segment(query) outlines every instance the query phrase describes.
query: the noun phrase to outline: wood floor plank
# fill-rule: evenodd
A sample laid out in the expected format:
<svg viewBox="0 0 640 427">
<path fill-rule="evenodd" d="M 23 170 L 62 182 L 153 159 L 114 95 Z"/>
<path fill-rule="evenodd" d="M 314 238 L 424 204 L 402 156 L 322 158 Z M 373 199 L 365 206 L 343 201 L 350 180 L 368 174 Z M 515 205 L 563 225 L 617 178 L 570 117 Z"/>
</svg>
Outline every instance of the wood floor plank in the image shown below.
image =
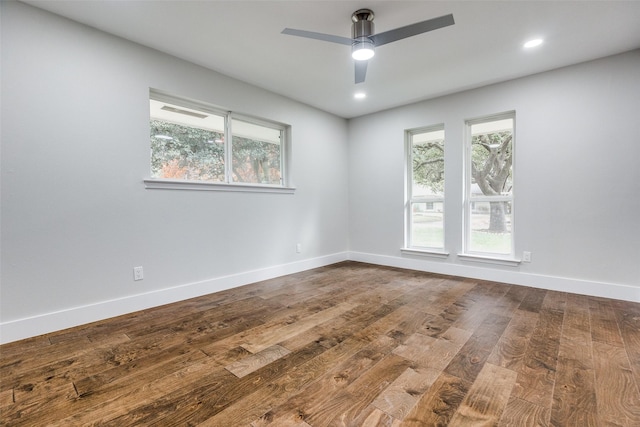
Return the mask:
<svg viewBox="0 0 640 427">
<path fill-rule="evenodd" d="M 205 342 L 200 342 L 196 343 L 201 350 L 212 357 L 219 354 L 223 354 L 230 349 L 238 347 L 246 343 L 248 338 L 255 336 L 263 337 L 270 334 L 272 330 L 278 330 L 278 329 L 295 323 L 299 320 L 315 313 L 328 305 L 335 304 L 336 300 L 332 297 L 321 304 L 316 304 L 300 303 L 288 306 L 256 318 L 252 316 L 238 319 L 241 321 L 249 319 L 253 320 L 246 327 L 234 330 L 232 334 L 225 334 L 225 337 L 221 339 L 205 339 Z"/>
<path fill-rule="evenodd" d="M 475 425 L 522 426 L 640 426 L 640 304 L 380 266 L 348 261 L 278 278 L 0 346 L 0 425 L 17 426 L 82 425 L 130 425 L 275 426 L 458 426 Z"/>
<path fill-rule="evenodd" d="M 595 389 L 595 370 L 586 368 L 578 359 L 571 357 L 571 353 L 562 351 L 559 360 L 556 377 L 551 412 L 551 425 L 567 426 L 582 426 L 586 427 L 599 425 L 597 410 L 597 403 Z"/>
<path fill-rule="evenodd" d="M 527 347 L 535 326 L 538 320 L 539 314 L 528 311 L 516 310 L 511 320 L 504 333 L 496 344 L 488 358 L 487 362 L 518 372 L 522 365 Z"/>
<path fill-rule="evenodd" d="M 460 350 L 453 358 L 444 371 L 449 374 L 456 376 L 470 383 L 474 381 L 508 324 L 510 320 L 507 316 L 492 315 L 486 317 L 484 321 L 478 326 L 476 330 Z"/>
<path fill-rule="evenodd" d="M 365 303 L 335 318 L 284 341 L 281 344 L 287 348 L 293 350 L 312 341 L 317 341 L 324 346 L 328 348 L 333 346 L 353 336 L 374 323 L 384 318 L 389 314 L 395 311 L 395 308 L 386 304 L 381 305 L 374 303 Z"/>
<path fill-rule="evenodd" d="M 253 334 L 242 346 L 251 352 L 256 353 L 265 349 L 273 345 L 290 338 L 340 315 L 354 308 L 356 305 L 349 303 L 341 303 L 336 306 L 305 317 L 290 324 L 274 328 L 267 329 L 257 334 Z"/>
<path fill-rule="evenodd" d="M 411 353 L 405 353 L 404 346 L 399 346 L 393 353 L 400 355 L 413 361 L 419 366 L 440 371 L 444 370 L 456 355 L 466 343 L 472 334 L 470 331 L 459 329 L 451 326 L 446 332 L 426 346 L 420 347 Z"/>
<path fill-rule="evenodd" d="M 66 342 L 53 346 L 47 347 L 46 358 L 33 356 L 23 356 L 3 365 L 0 369 L 0 378 L 2 378 L 2 387 L 14 387 L 19 384 L 43 381 L 50 377 L 57 376 L 59 372 L 66 372 L 76 366 L 86 366 L 86 357 L 90 358 L 95 354 L 96 350 L 113 348 L 130 340 L 128 336 L 121 334 L 115 334 L 102 342 L 93 344 L 87 341 L 86 346 L 80 346 Z M 64 378 L 64 382 L 69 380 Z"/>
<path fill-rule="evenodd" d="M 12 389 L 8 389 L 1 392 L 0 393 L 0 409 L 3 408 L 13 405 L 15 401 L 14 396 L 14 390 Z"/>
<path fill-rule="evenodd" d="M 406 359 L 393 355 L 388 355 L 365 372 L 346 388 L 344 392 L 339 393 L 332 399 L 315 409 L 306 421 L 314 427 L 319 427 L 339 425 L 352 425 L 360 413 L 368 407 L 379 394 L 383 391 L 411 365 Z"/>
<path fill-rule="evenodd" d="M 254 392 L 249 394 L 201 424 L 203 427 L 208 426 L 214 427 L 223 425 L 223 426 L 246 425 L 250 422 L 254 425 L 267 425 L 273 422 L 279 412 L 271 410 L 280 406 L 302 392 L 306 395 L 311 389 L 307 390 L 308 386 L 331 371 L 333 367 L 348 359 L 368 345 L 364 341 L 350 339 L 340 343 L 301 365 L 299 369 L 290 372 L 285 376 L 270 383 L 257 388 Z M 326 397 L 330 393 L 324 393 Z"/>
<path fill-rule="evenodd" d="M 588 305 L 587 299 L 568 296 L 566 300 L 565 313 L 559 350 L 551 412 L 551 425 L 576 426 L 596 426 L 600 425 L 597 412 L 597 404 L 595 386 L 595 374 L 593 358 Z"/>
<path fill-rule="evenodd" d="M 166 375 L 186 369 L 191 365 L 207 358 L 205 354 L 200 351 L 189 351 L 166 359 L 154 358 L 150 361 L 145 360 L 128 367 L 125 371 L 118 369 L 111 369 L 74 381 L 75 388 L 81 398 L 85 399 L 91 395 L 94 401 L 98 398 L 105 399 L 110 395 L 116 397 L 118 392 L 127 384 L 135 381 L 139 383 L 150 382 L 156 379 L 159 371 Z M 219 367 L 213 358 L 208 358 L 208 363 L 213 367 Z"/>
<path fill-rule="evenodd" d="M 512 396 L 507 405 L 498 424 L 499 427 L 546 427 L 550 426 L 550 410 L 544 407 L 539 406 L 522 399 Z"/>
<path fill-rule="evenodd" d="M 528 291 L 522 302 L 519 307 L 520 310 L 528 311 L 536 313 L 540 311 L 546 295 L 548 291 L 542 289 L 528 288 Z"/>
<path fill-rule="evenodd" d="M 540 310 L 540 316 L 530 340 L 521 365 L 518 372 L 518 377 L 514 391 L 515 396 L 550 410 L 555 380 L 555 374 L 564 313 L 550 310 Z"/>
<path fill-rule="evenodd" d="M 523 286 L 511 286 L 507 291 L 491 308 L 491 313 L 511 317 L 515 310 L 519 307 L 530 288 Z"/>
<path fill-rule="evenodd" d="M 471 386 L 469 382 L 461 379 L 457 377 L 442 373 L 420 400 L 403 420 L 401 426 L 421 427 L 428 426 L 448 426 L 451 420 L 467 393 Z"/>
<path fill-rule="evenodd" d="M 270 411 L 268 417 L 273 425 L 277 426 L 284 422 L 290 422 L 299 418 L 309 422 L 309 416 L 333 399 L 336 395 L 344 394 L 348 386 L 367 372 L 380 361 L 397 344 L 391 337 L 381 336 L 376 340 L 364 346 L 361 350 L 328 371 L 305 388 L 304 393 L 293 396 L 284 404 L 274 408 Z M 359 345 L 365 344 L 362 340 Z"/>
<path fill-rule="evenodd" d="M 19 404 L 15 404 L 3 410 L 1 421 L 8 422 L 8 425 L 31 425 L 30 418 L 38 416 L 42 413 L 43 405 L 50 409 L 64 408 L 78 396 L 72 383 L 54 385 L 46 384 L 36 384 L 33 388 L 25 389 L 15 389 L 14 397 Z"/>
<path fill-rule="evenodd" d="M 415 361 L 420 358 L 426 353 L 428 353 L 431 345 L 436 342 L 435 338 L 430 337 L 417 333 L 410 336 L 405 342 L 405 343 L 397 347 L 393 352 L 397 355 L 409 360 Z"/>
<path fill-rule="evenodd" d="M 547 291 L 541 306 L 541 309 L 550 310 L 554 310 L 564 312 L 566 308 L 567 294 L 563 292 L 553 291 Z"/>
<path fill-rule="evenodd" d="M 395 343 L 390 337 L 383 336 L 371 343 L 360 340 L 347 339 L 308 361 L 294 371 L 289 372 L 286 376 L 260 388 L 224 410 L 203 424 L 203 426 L 236 425 L 245 425 L 250 422 L 256 425 L 287 423 L 298 420 L 297 414 L 290 418 L 289 413 L 304 406 L 307 400 L 317 401 L 330 398 L 334 391 L 330 392 L 325 387 L 335 391 L 342 390 L 351 382 L 355 380 L 358 374 L 356 370 L 364 370 L 385 354 L 385 349 L 394 347 Z"/>
<path fill-rule="evenodd" d="M 16 360 L 19 360 L 25 358 L 36 357 L 52 345 L 48 335 L 42 335 L 1 345 L 0 348 L 0 359 L 2 362 L 0 365 L 0 369 L 5 369 L 6 366 L 14 364 Z"/>
<path fill-rule="evenodd" d="M 640 391 L 640 305 L 621 301 L 615 301 L 611 303 L 614 308 L 616 316 L 625 347 L 627 353 L 630 361 L 630 365 L 638 388 Z"/>
<path fill-rule="evenodd" d="M 116 419 L 114 423 L 129 425 L 145 425 L 160 422 L 170 425 L 185 425 L 202 423 L 235 402 L 243 398 L 247 392 L 247 388 L 255 390 L 256 384 L 268 383 L 284 375 L 288 369 L 292 369 L 327 350 L 318 344 L 313 343 L 306 347 L 281 358 L 241 378 L 237 378 L 233 374 L 229 373 L 234 379 L 223 376 L 206 381 L 201 381 L 199 385 L 191 388 L 178 390 L 137 408 L 127 414 Z M 177 406 L 173 403 L 177 400 L 185 403 Z"/>
<path fill-rule="evenodd" d="M 507 290 L 493 283 L 479 283 L 455 303 L 463 308 L 451 326 L 461 329 L 465 329 L 474 332 L 485 318 L 489 315 L 490 311 L 484 303 L 490 301 L 494 301 L 502 297 Z"/>
<path fill-rule="evenodd" d="M 597 408 L 599 418 L 602 424 L 618 425 L 631 427 L 640 425 L 640 394 L 634 380 L 626 353 L 623 348 L 594 340 L 593 346 L 595 370 L 595 390 L 597 398 Z"/>
<path fill-rule="evenodd" d="M 136 408 L 175 390 L 192 386 L 210 375 L 218 376 L 223 375 L 229 378 L 234 377 L 221 368 L 209 358 L 203 357 L 201 352 L 197 357 L 187 356 L 183 359 L 177 360 L 171 359 L 156 370 L 149 370 L 138 375 L 133 375 L 125 380 L 120 380 L 79 396 L 66 405 L 53 408 L 50 401 L 40 407 L 39 412 L 33 416 L 33 420 L 48 420 L 51 413 L 56 413 L 57 419 L 61 420 L 60 425 L 83 425 L 90 424 L 96 419 L 107 422 Z"/>
<path fill-rule="evenodd" d="M 464 399 L 451 420 L 450 424 L 464 426 L 497 425 L 502 413 L 508 402 L 517 377 L 517 373 L 511 370 L 487 363 L 483 368 L 469 390 Z"/>
<path fill-rule="evenodd" d="M 287 349 L 278 345 L 274 345 L 259 352 L 246 357 L 225 366 L 226 369 L 238 377 L 241 378 L 271 363 L 280 358 L 292 352 Z"/>
<path fill-rule="evenodd" d="M 621 347 L 624 345 L 620 334 L 616 317 L 610 302 L 601 298 L 589 297 L 589 304 L 590 316 L 591 324 L 592 340 L 610 344 Z"/>
<path fill-rule="evenodd" d="M 563 335 L 574 341 L 585 345 L 589 350 L 589 354 L 591 354 L 590 350 L 592 341 L 590 317 L 588 297 L 580 295 L 568 294 L 563 326 Z"/>
<path fill-rule="evenodd" d="M 394 420 L 399 426 L 399 421 L 395 419 L 389 415 L 375 407 L 370 405 L 370 406 L 361 412 L 358 418 L 354 421 L 353 425 L 356 425 L 362 427 L 392 427 L 394 424 Z"/>
<path fill-rule="evenodd" d="M 372 403 L 375 407 L 385 412 L 394 418 L 400 420 L 404 419 L 406 415 L 416 404 L 420 396 L 425 393 L 434 382 L 440 374 L 440 371 L 428 368 L 418 368 L 416 369 L 408 368 L 388 386 Z"/>
</svg>

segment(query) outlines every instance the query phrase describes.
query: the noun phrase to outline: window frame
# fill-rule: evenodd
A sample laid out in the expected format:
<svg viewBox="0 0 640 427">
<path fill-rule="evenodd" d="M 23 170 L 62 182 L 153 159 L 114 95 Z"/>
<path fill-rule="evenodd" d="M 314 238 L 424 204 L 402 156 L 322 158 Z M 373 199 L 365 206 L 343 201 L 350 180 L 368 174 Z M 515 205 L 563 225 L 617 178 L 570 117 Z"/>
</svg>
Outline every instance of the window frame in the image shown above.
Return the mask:
<svg viewBox="0 0 640 427">
<path fill-rule="evenodd" d="M 465 120 L 464 141 L 465 146 L 464 159 L 464 178 L 463 182 L 464 190 L 463 211 L 463 232 L 462 253 L 457 255 L 463 259 L 479 261 L 493 261 L 507 265 L 519 264 L 520 260 L 516 258 L 515 248 L 516 234 L 515 184 L 516 170 L 516 110 L 499 113 Z M 501 195 L 489 196 L 485 195 L 477 196 L 471 196 L 472 178 L 472 136 L 471 127 L 474 125 L 501 120 L 512 119 L 511 160 L 511 179 L 512 187 L 510 195 Z M 477 202 L 492 202 L 509 202 L 511 206 L 511 233 L 510 250 L 508 254 L 503 253 L 471 250 L 471 204 Z"/>
<path fill-rule="evenodd" d="M 204 102 L 174 95 L 155 89 L 149 89 L 149 100 L 164 102 L 214 115 L 222 116 L 224 120 L 224 181 L 215 182 L 211 181 L 188 180 L 169 178 L 156 178 L 148 177 L 143 180 L 147 189 L 191 190 L 202 191 L 228 191 L 251 192 L 280 193 L 292 193 L 296 190 L 291 184 L 289 172 L 290 168 L 291 156 L 290 142 L 291 138 L 291 126 L 286 124 L 229 110 Z M 232 123 L 235 120 L 280 131 L 280 184 L 258 183 L 234 181 L 233 176 L 233 135 Z"/>
<path fill-rule="evenodd" d="M 445 136 L 443 143 L 443 159 L 446 152 L 444 148 L 446 144 L 446 135 L 444 122 L 437 124 L 405 130 L 405 213 L 404 217 L 405 227 L 405 244 L 401 251 L 412 254 L 430 254 L 438 256 L 447 255 L 446 246 L 446 203 L 444 189 L 442 196 L 426 196 L 414 197 L 413 194 L 413 137 L 419 134 L 440 131 L 444 132 Z M 441 247 L 429 246 L 419 246 L 414 244 L 413 239 L 413 206 L 417 203 L 441 203 L 443 220 L 442 231 L 443 235 Z"/>
</svg>

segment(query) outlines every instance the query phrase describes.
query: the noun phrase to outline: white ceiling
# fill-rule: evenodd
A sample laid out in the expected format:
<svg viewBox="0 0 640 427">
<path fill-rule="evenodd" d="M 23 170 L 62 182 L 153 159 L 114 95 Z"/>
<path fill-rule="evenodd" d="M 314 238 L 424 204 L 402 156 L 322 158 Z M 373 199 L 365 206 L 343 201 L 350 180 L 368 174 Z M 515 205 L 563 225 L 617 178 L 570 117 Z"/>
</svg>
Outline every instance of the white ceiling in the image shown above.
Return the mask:
<svg viewBox="0 0 640 427">
<path fill-rule="evenodd" d="M 121 0 L 63 1 L 27 1 L 27 3 L 203 66 L 346 118 L 351 118 L 389 108 L 635 49 L 640 47 L 640 1 L 258 1 L 126 1 Z M 348 46 L 279 34 L 286 27 L 350 37 L 352 12 L 361 8 L 371 8 L 375 14 L 376 33 L 450 13 L 454 15 L 455 25 L 379 47 L 369 64 L 366 83 L 355 85 L 353 63 Z M 540 47 L 527 51 L 521 47 L 525 40 L 541 36 L 546 42 Z M 358 90 L 366 91 L 367 99 L 355 100 L 352 95 Z"/>
</svg>

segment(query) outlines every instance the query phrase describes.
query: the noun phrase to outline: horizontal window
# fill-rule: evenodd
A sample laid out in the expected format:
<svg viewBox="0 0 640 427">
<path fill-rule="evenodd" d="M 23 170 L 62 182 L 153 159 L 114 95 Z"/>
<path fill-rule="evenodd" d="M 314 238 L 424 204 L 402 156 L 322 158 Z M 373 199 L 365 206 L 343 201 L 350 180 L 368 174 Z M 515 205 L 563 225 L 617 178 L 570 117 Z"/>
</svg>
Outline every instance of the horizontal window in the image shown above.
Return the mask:
<svg viewBox="0 0 640 427">
<path fill-rule="evenodd" d="M 288 157 L 287 126 L 226 111 L 203 103 L 185 100 L 154 91 L 150 91 L 150 135 L 151 157 L 151 180 L 146 180 L 147 183 L 154 180 L 210 184 L 223 184 L 227 188 L 233 185 L 245 186 L 249 184 L 255 189 L 262 187 L 286 187 L 285 164 Z M 178 185 L 172 188 L 186 187 Z M 152 188 L 164 188 L 158 186 Z"/>
</svg>

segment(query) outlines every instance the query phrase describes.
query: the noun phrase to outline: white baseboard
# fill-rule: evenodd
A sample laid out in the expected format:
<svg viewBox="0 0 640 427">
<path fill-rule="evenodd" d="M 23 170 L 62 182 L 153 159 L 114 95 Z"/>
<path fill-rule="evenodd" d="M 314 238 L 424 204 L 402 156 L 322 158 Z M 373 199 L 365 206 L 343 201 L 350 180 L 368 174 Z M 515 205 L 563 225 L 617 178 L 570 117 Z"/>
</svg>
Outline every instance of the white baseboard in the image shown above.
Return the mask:
<svg viewBox="0 0 640 427">
<path fill-rule="evenodd" d="M 348 260 L 420 271 L 500 282 L 558 291 L 638 302 L 640 302 L 640 287 L 533 274 L 504 269 L 462 264 L 447 263 L 439 261 L 381 255 L 358 252 L 344 252 L 216 278 L 155 291 L 39 315 L 0 323 L 0 344 L 7 343 L 101 320 L 133 312 L 225 290 L 256 282 L 299 272 Z"/>
<path fill-rule="evenodd" d="M 169 288 L 91 304 L 0 323 L 0 344 L 7 343 L 97 321 L 133 312 L 180 301 L 253 283 L 328 265 L 347 260 L 347 253 L 343 252 L 271 267 L 215 278 L 199 282 L 185 284 Z"/>
<path fill-rule="evenodd" d="M 455 263 L 448 263 L 430 260 L 423 257 L 419 259 L 372 254 L 359 252 L 349 252 L 348 259 L 355 261 L 387 266 L 435 273 L 456 276 L 486 280 L 564 292 L 623 300 L 635 302 L 640 302 L 640 287 L 568 278 L 527 273 L 508 268 L 500 268 L 477 265 Z"/>
</svg>

